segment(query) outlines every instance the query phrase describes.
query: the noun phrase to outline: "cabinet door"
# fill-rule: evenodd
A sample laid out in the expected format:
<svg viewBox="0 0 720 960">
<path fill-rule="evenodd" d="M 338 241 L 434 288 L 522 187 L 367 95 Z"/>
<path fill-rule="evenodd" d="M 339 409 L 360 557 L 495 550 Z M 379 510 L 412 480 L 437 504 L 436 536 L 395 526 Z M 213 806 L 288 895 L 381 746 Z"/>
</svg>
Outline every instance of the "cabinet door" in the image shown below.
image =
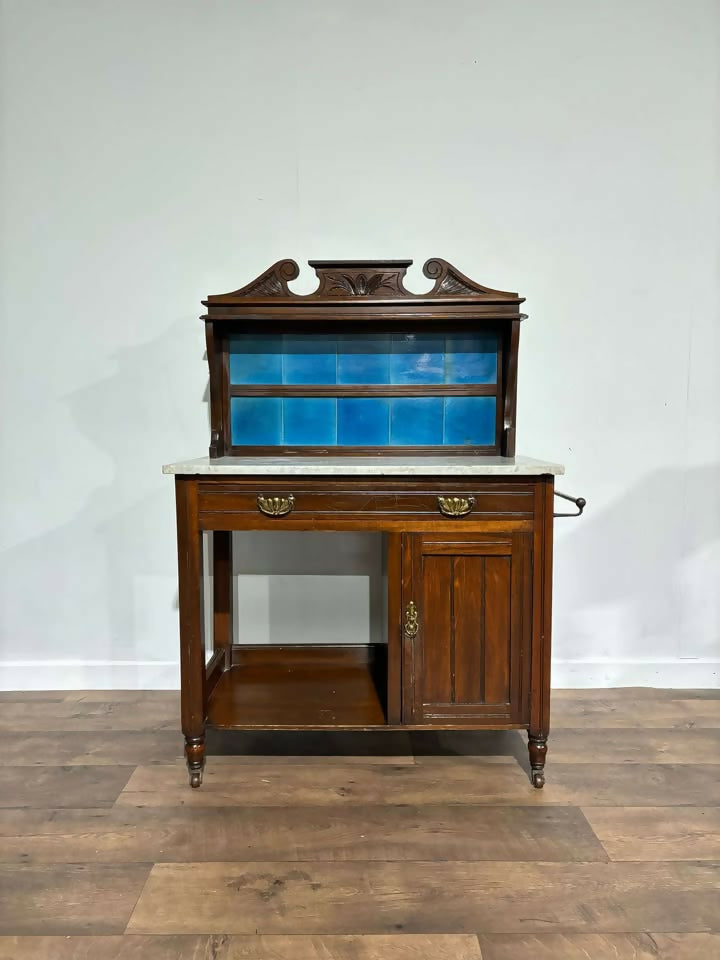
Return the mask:
<svg viewBox="0 0 720 960">
<path fill-rule="evenodd" d="M 527 722 L 531 632 L 531 534 L 513 532 L 506 535 L 410 535 L 403 539 L 404 722 L 420 724 L 507 724 Z"/>
</svg>

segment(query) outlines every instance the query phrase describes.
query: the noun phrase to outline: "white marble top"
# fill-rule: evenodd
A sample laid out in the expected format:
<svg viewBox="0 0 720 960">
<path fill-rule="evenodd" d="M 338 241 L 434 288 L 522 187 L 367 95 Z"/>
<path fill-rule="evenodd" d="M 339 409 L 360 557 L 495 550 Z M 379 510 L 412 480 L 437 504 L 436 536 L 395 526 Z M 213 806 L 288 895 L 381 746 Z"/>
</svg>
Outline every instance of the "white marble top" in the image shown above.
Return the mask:
<svg viewBox="0 0 720 960">
<path fill-rule="evenodd" d="M 333 457 L 311 457 L 291 456 L 259 457 L 225 457 L 213 459 L 205 457 L 163 465 L 163 473 L 189 475 L 223 475 L 302 476 L 306 475 L 329 476 L 390 476 L 437 475 L 458 476 L 481 475 L 562 475 L 565 467 L 556 463 L 519 456 L 514 458 L 472 456 L 372 457 L 353 456 Z"/>
</svg>

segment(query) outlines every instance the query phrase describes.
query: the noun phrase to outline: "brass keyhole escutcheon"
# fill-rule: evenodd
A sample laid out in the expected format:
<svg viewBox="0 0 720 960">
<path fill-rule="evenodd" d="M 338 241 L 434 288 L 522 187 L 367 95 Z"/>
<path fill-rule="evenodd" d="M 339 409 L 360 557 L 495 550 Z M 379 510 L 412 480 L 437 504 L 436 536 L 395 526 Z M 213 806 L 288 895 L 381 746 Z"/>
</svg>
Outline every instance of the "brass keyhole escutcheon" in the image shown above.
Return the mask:
<svg viewBox="0 0 720 960">
<path fill-rule="evenodd" d="M 410 601 L 406 608 L 405 615 L 405 622 L 404 629 L 405 633 L 408 638 L 414 638 L 417 634 L 419 627 L 418 611 L 416 605 L 413 601 Z"/>
<path fill-rule="evenodd" d="M 292 494 L 285 497 L 270 497 L 262 495 L 257 495 L 257 504 L 260 511 L 264 514 L 270 516 L 283 516 L 288 514 L 293 510 L 294 504 L 294 497 Z"/>
<path fill-rule="evenodd" d="M 447 516 L 457 517 L 469 514 L 472 510 L 475 504 L 475 498 L 471 496 L 469 497 L 450 497 L 438 496 L 437 501 L 440 512 Z"/>
</svg>

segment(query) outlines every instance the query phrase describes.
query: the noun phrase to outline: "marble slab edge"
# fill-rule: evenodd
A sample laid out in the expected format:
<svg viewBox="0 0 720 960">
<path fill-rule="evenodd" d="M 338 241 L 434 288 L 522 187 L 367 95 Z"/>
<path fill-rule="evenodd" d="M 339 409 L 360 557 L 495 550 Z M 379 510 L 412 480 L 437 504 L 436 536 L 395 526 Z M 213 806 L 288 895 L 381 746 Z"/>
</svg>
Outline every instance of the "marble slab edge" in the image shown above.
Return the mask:
<svg viewBox="0 0 720 960">
<path fill-rule="evenodd" d="M 167 464 L 162 467 L 164 474 L 184 475 L 331 476 L 403 476 L 444 475 L 448 476 L 517 475 L 533 476 L 565 474 L 564 466 L 553 462 L 519 456 L 514 458 L 490 457 L 419 457 L 411 458 L 389 457 L 376 458 L 358 457 L 283 457 L 225 457 L 214 459 L 204 457 Z"/>
</svg>

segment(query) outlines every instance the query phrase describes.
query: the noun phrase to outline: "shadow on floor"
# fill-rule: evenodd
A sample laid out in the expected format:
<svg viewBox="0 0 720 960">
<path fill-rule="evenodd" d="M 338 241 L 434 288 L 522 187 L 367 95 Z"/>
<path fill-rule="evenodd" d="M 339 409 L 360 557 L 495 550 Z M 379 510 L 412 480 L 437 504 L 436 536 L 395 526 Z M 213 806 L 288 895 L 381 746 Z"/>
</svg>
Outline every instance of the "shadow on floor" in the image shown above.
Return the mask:
<svg viewBox="0 0 720 960">
<path fill-rule="evenodd" d="M 505 758 L 516 762 L 529 773 L 526 737 L 522 731 L 369 731 L 236 731 L 208 730 L 206 744 L 207 756 L 243 756 L 367 757 L 369 761 L 379 758 L 398 758 L 443 756 L 466 757 L 481 761 L 498 762 Z"/>
</svg>

